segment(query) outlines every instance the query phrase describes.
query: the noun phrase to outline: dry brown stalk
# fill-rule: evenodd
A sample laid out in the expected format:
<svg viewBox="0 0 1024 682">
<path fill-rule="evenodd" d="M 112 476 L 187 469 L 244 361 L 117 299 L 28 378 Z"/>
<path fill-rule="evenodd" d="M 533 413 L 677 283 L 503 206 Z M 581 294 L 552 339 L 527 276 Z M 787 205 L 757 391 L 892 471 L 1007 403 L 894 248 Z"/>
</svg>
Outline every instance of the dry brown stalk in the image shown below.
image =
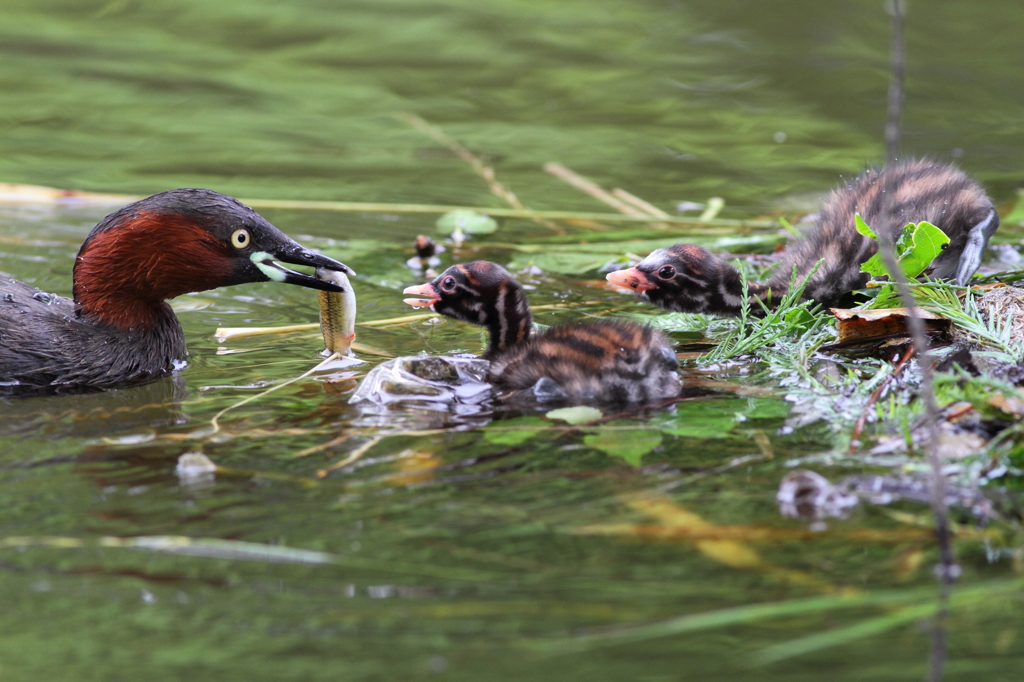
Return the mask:
<svg viewBox="0 0 1024 682">
<path fill-rule="evenodd" d="M 620 199 L 629 203 L 642 211 L 642 214 L 656 216 L 662 218 L 671 218 L 671 216 L 661 209 L 638 197 L 620 188 L 614 188 L 611 193 Z M 649 227 L 659 230 L 665 230 L 670 229 L 671 225 L 661 222 L 652 222 Z"/>
<path fill-rule="evenodd" d="M 664 218 L 670 218 L 671 216 L 659 208 L 621 188 L 614 188 L 611 193 L 618 198 L 636 207 L 644 214 L 656 216 Z"/>
<path fill-rule="evenodd" d="M 292 454 L 292 458 L 299 458 L 320 452 L 345 442 L 357 434 L 354 430 L 343 434 L 331 440 L 299 451 Z"/>
<path fill-rule="evenodd" d="M 645 215 L 645 212 L 622 200 L 612 195 L 590 179 L 580 175 L 563 165 L 555 162 L 548 162 L 543 167 L 544 171 L 564 181 L 575 188 L 615 209 L 624 214 L 631 215 Z"/>
<path fill-rule="evenodd" d="M 413 114 L 405 112 L 398 114 L 398 118 L 447 148 L 458 157 L 468 163 L 475 173 L 484 179 L 492 193 L 503 200 L 515 209 L 524 211 L 528 210 L 511 190 L 496 179 L 496 174 L 493 168 L 485 164 L 483 160 L 459 142 L 445 134 L 440 128 Z M 550 221 L 538 218 L 532 218 L 538 223 L 561 234 L 565 231 L 556 224 Z"/>
<path fill-rule="evenodd" d="M 320 469 L 316 472 L 316 476 L 320 479 L 325 478 L 333 471 L 344 467 L 358 460 L 373 447 L 381 441 L 383 437 L 379 436 L 371 439 L 362 445 L 345 458 L 327 467 Z"/>
<path fill-rule="evenodd" d="M 560 163 L 550 162 L 543 166 L 545 171 L 564 181 L 588 195 L 608 205 L 626 215 L 639 216 L 653 216 L 665 218 L 671 218 L 668 214 L 642 199 L 620 188 L 616 188 L 610 193 L 593 181 L 573 171 Z M 669 229 L 669 225 L 662 223 L 651 222 L 650 226 L 655 229 L 662 230 Z"/>
</svg>

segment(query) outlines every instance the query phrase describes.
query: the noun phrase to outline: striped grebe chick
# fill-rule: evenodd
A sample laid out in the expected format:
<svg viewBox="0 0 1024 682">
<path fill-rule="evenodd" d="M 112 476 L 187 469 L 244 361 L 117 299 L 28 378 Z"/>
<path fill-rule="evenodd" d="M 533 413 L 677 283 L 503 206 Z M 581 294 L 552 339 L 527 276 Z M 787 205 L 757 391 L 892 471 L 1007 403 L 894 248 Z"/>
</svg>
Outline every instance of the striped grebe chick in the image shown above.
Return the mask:
<svg viewBox="0 0 1024 682">
<path fill-rule="evenodd" d="M 681 384 L 677 371 L 678 362 L 669 342 L 661 332 L 646 326 L 620 320 L 593 320 L 554 326 L 539 334 L 532 335 L 532 316 L 523 288 L 507 270 L 492 262 L 476 261 L 450 267 L 428 284 L 406 288 L 403 293 L 423 298 L 405 299 L 410 305 L 429 308 L 448 317 L 486 327 L 489 332 L 489 345 L 483 357 L 490 361 L 489 381 L 502 390 L 530 389 L 540 383 L 540 388 L 550 393 L 551 381 L 567 398 L 607 402 L 640 403 L 673 397 L 679 393 Z"/>
<path fill-rule="evenodd" d="M 788 292 L 794 267 L 799 282 L 823 259 L 822 264 L 805 285 L 804 296 L 828 307 L 835 306 L 843 294 L 865 286 L 870 276 L 860 271 L 860 265 L 877 252 L 877 242 L 860 234 L 855 227 L 856 213 L 877 233 L 884 230 L 895 240 L 906 223 L 928 221 L 942 230 L 950 239 L 948 246 L 933 262 L 926 274 L 934 279 L 951 280 L 963 287 L 977 270 L 988 241 L 999 225 L 998 215 L 982 187 L 956 167 L 927 160 L 914 160 L 863 173 L 846 186 L 835 188 L 823 204 L 815 225 L 785 251 L 767 282 L 748 282 L 748 294 L 772 307 Z M 711 254 L 706 248 L 689 244 L 680 244 L 655 251 L 635 267 L 607 274 L 608 282 L 634 290 L 642 299 L 671 311 L 728 315 L 739 315 L 742 304 L 741 274 L 731 265 Z M 754 303 L 749 310 L 757 315 L 762 307 Z"/>
</svg>

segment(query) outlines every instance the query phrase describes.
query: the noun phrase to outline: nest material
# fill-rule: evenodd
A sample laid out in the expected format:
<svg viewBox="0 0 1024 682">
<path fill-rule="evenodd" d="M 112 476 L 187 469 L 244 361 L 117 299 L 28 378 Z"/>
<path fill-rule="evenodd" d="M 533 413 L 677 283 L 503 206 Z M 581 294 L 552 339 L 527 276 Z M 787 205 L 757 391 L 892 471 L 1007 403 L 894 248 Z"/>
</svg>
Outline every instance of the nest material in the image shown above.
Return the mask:
<svg viewBox="0 0 1024 682">
<path fill-rule="evenodd" d="M 990 289 L 976 299 L 976 303 L 982 319 L 990 325 L 994 317 L 1001 327 L 1009 322 L 1011 326 L 1011 340 L 1015 341 L 1024 340 L 1024 288 L 1008 286 Z M 976 342 L 975 338 L 970 334 L 954 326 L 954 340 L 959 341 Z"/>
</svg>

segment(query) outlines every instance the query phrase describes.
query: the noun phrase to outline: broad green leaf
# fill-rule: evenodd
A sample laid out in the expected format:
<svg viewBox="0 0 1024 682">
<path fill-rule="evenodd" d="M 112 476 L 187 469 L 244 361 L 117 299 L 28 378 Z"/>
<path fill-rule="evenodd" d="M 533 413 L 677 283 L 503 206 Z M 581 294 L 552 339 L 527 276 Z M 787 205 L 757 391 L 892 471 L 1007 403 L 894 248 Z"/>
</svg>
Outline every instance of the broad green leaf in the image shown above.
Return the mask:
<svg viewBox="0 0 1024 682">
<path fill-rule="evenodd" d="M 639 467 L 643 456 L 662 443 L 662 434 L 655 429 L 639 431 L 635 430 L 626 430 L 620 431 L 603 429 L 595 433 L 585 436 L 583 440 L 585 444 L 613 456 L 619 457 L 634 467 Z"/>
<path fill-rule="evenodd" d="M 745 399 L 722 399 L 679 403 L 673 413 L 656 418 L 649 422 L 651 426 L 659 429 L 665 434 L 698 438 L 725 438 L 736 423 L 736 414 L 749 407 Z"/>
<path fill-rule="evenodd" d="M 950 241 L 949 237 L 933 224 L 923 221 L 912 227 L 911 236 L 911 247 L 900 256 L 899 263 L 901 268 L 908 278 L 917 278 L 946 247 Z"/>
<path fill-rule="evenodd" d="M 564 421 L 572 425 L 585 424 L 600 419 L 603 415 L 601 411 L 593 407 L 587 406 L 576 406 L 551 410 L 544 416 L 551 419 Z"/>
<path fill-rule="evenodd" d="M 859 214 L 855 214 L 855 227 L 859 233 L 874 240 L 877 240 L 877 236 L 873 230 L 866 224 Z"/>
<path fill-rule="evenodd" d="M 888 272 L 880 255 L 876 253 L 861 265 L 860 271 L 870 274 L 873 277 L 883 277 L 888 275 Z"/>
<path fill-rule="evenodd" d="M 701 331 L 683 330 L 676 330 L 669 328 L 670 329 L 667 333 L 671 340 L 678 344 L 692 343 L 694 342 L 701 341 L 705 338 L 705 334 Z M 665 328 L 663 325 L 661 328 Z"/>
<path fill-rule="evenodd" d="M 903 307 L 903 301 L 895 286 L 890 284 L 880 288 L 876 297 L 867 308 L 880 309 Z"/>
<path fill-rule="evenodd" d="M 441 234 L 452 234 L 458 229 L 467 234 L 486 234 L 495 232 L 498 228 L 497 222 L 489 216 L 465 209 L 459 209 L 443 214 L 437 221 L 436 225 Z"/>
<path fill-rule="evenodd" d="M 648 424 L 653 428 L 657 428 L 666 434 L 695 438 L 722 438 L 731 436 L 731 430 L 741 419 L 776 419 L 787 417 L 793 404 L 782 399 L 764 398 L 723 398 L 680 403 L 676 405 L 674 413 L 664 414 L 652 419 Z"/>
<path fill-rule="evenodd" d="M 518 445 L 542 433 L 544 427 L 550 427 L 548 423 L 537 417 L 521 417 L 493 423 L 484 433 L 484 437 L 488 442 L 499 445 L 512 446 Z"/>
<path fill-rule="evenodd" d="M 897 238 L 894 247 L 898 262 L 907 253 L 912 250 L 913 244 L 913 234 L 916 226 L 912 223 L 908 223 L 901 230 Z"/>
<path fill-rule="evenodd" d="M 793 403 L 783 399 L 765 398 L 752 398 L 747 400 L 748 407 L 740 413 L 751 419 L 758 419 L 781 418 L 788 416 L 791 410 Z"/>
<path fill-rule="evenodd" d="M 896 255 L 900 268 L 906 276 L 912 279 L 918 277 L 945 248 L 950 238 L 938 228 L 930 223 L 923 221 L 917 224 L 911 223 L 904 227 L 895 246 Z M 875 254 L 861 265 L 861 271 L 876 277 L 885 277 L 890 275 L 880 254 Z"/>
</svg>

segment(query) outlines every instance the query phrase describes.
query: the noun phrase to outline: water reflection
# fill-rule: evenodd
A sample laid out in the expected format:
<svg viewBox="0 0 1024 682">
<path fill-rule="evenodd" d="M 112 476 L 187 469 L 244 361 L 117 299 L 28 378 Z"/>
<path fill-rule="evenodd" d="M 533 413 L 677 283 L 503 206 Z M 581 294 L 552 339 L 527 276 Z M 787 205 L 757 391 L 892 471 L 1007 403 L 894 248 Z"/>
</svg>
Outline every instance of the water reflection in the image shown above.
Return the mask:
<svg viewBox="0 0 1024 682">
<path fill-rule="evenodd" d="M 275 564 L 271 551 L 247 563 L 229 555 L 147 553 L 133 549 L 32 547 L 0 556 L 5 626 L 18 637 L 2 651 L 4 670 L 26 678 L 173 677 L 176 670 L 216 679 L 414 679 L 443 672 L 459 679 L 623 680 L 689 677 L 720 680 L 829 678 L 919 679 L 925 641 L 913 623 L 751 673 L 748 656 L 764 644 L 862 624 L 849 609 L 794 616 L 710 634 L 681 629 L 659 640 L 553 659 L 534 656 L 534 641 L 572 640 L 582 628 L 619 628 L 706 613 L 734 614 L 782 599 L 818 598 L 818 586 L 861 592 L 935 589 L 920 561 L 930 547 L 906 540 L 906 514 L 924 508 L 912 495 L 895 507 L 868 507 L 816 534 L 776 514 L 769 503 L 788 460 L 829 448 L 829 434 L 812 425 L 779 435 L 784 410 L 753 411 L 746 400 L 698 401 L 667 426 L 656 408 L 629 412 L 593 433 L 553 426 L 533 408 L 495 424 L 486 400 L 468 411 L 345 403 L 348 375 L 301 383 L 232 412 L 225 440 L 201 443 L 215 462 L 249 474 L 220 477 L 197 493 L 177 481 L 174 459 L 198 443 L 158 439 L 167 432 L 199 441 L 211 416 L 246 395 L 238 387 L 275 385 L 311 367 L 319 340 L 285 338 L 248 355 L 216 355 L 216 327 L 314 322 L 315 302 L 298 292 L 252 286 L 209 294 L 210 306 L 182 314 L 193 359 L 185 374 L 193 389 L 212 387 L 182 407 L 183 387 L 174 380 L 107 394 L 0 402 L 0 435 L 9 463 L 64 461 L 0 477 L 4 537 L 191 536 L 333 552 L 335 568 Z M 670 210 L 679 202 L 725 196 L 727 217 L 758 217 L 776 197 L 823 191 L 880 157 L 888 19 L 876 4 L 691 2 L 647 3 L 357 3 L 155 0 L 147 3 L 14 3 L 2 8 L 7 134 L 0 139 L 3 180 L 143 194 L 179 186 L 205 186 L 243 197 L 492 205 L 497 201 L 461 161 L 394 119 L 394 111 L 415 111 L 464 141 L 529 207 L 593 210 L 598 206 L 539 170 L 556 160 Z M 907 134 L 913 152 L 957 156 L 1002 199 L 1014 197 L 1024 156 L 1019 124 L 1021 3 L 938 3 L 910 17 Z M 401 246 L 434 229 L 434 217 L 369 216 L 277 210 L 271 219 L 288 232 L 323 239 L 360 273 L 361 320 L 403 316 L 398 292 L 410 277 Z M 105 210 L 1 213 L 3 271 L 66 294 L 76 246 Z M 976 602 L 932 631 L 934 662 L 946 658 L 946 630 L 973 678 L 1015 679 L 1020 667 L 1008 653 L 1019 618 L 1010 596 Z M 360 328 L 361 341 L 402 354 L 476 351 L 481 339 L 456 325 Z M 512 220 L 449 259 L 533 257 L 517 249 L 546 228 Z M 996 563 L 968 534 L 961 557 L 979 586 L 1020 555 L 1012 544 Z M 545 304 L 579 285 L 573 278 L 548 274 L 532 294 Z M 317 470 L 345 457 L 386 435 L 367 455 L 312 481 Z M 771 571 L 744 569 L 746 537 Z M 671 484 L 665 504 L 622 504 Z M 597 313 L 625 304 L 588 286 Z M 360 431 L 350 444 L 294 456 L 342 438 L 345 430 Z M 184 577 L 170 589 L 157 584 L 158 576 Z M 601 226 L 573 227 L 594 238 Z M 738 381 L 762 389 L 753 373 Z"/>
<path fill-rule="evenodd" d="M 141 386 L 94 393 L 23 398 L 0 397 L 0 437 L 12 437 L 29 434 L 43 435 L 49 438 L 73 437 L 86 438 L 126 438 L 144 439 L 155 430 L 184 424 L 189 420 L 182 408 L 187 392 L 184 377 L 178 372 L 169 376 Z"/>
</svg>

